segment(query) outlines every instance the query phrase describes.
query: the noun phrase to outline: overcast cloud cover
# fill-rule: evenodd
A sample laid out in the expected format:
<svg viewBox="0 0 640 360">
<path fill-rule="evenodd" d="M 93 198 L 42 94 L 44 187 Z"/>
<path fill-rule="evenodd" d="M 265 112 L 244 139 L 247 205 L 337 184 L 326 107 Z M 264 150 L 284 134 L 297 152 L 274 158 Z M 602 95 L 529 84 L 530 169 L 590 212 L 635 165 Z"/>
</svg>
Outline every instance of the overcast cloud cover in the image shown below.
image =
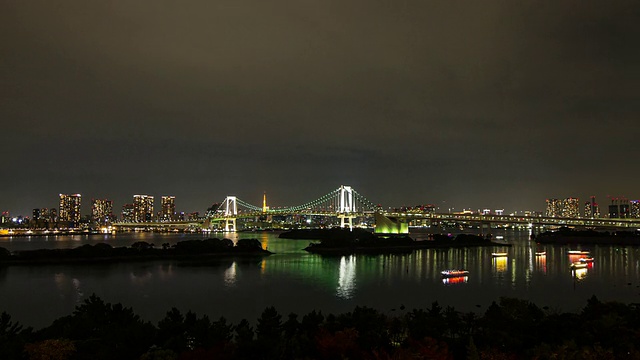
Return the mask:
<svg viewBox="0 0 640 360">
<path fill-rule="evenodd" d="M 640 4 L 636 1 L 286 1 L 0 1 L 0 141 L 3 157 L 0 179 L 0 210 L 29 215 L 32 208 L 56 206 L 58 193 L 83 193 L 85 214 L 91 198 L 112 198 L 116 211 L 135 194 L 175 195 L 179 211 L 201 211 L 230 194 L 259 205 L 263 191 L 267 191 L 271 206 L 299 204 L 321 196 L 345 183 L 375 202 L 388 206 L 434 203 L 445 208 L 494 208 L 543 210 L 545 198 L 596 195 L 603 206 L 607 195 L 640 198 Z"/>
</svg>

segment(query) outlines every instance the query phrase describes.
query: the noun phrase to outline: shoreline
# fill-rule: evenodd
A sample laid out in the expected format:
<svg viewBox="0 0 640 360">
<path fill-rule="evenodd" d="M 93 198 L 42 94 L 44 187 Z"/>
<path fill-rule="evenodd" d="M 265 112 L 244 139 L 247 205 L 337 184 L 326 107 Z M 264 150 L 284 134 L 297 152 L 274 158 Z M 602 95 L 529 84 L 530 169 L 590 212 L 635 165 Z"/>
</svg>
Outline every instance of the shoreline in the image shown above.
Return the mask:
<svg viewBox="0 0 640 360">
<path fill-rule="evenodd" d="M 416 250 L 427 249 L 454 249 L 472 247 L 512 247 L 512 244 L 494 243 L 486 243 L 472 244 L 468 243 L 456 244 L 445 244 L 439 243 L 429 240 L 425 240 L 421 241 L 416 241 L 416 244 L 406 245 L 378 246 L 332 247 L 312 246 L 312 244 L 303 250 L 311 253 L 340 255 L 361 254 L 373 254 L 396 253 L 409 253 Z"/>
<path fill-rule="evenodd" d="M 564 228 L 554 232 L 548 231 L 536 236 L 531 240 L 541 244 L 556 244 L 560 245 L 569 244 L 606 245 L 636 246 L 640 246 L 640 233 L 627 231 L 609 232 L 601 232 L 590 230 L 573 230 Z"/>
<path fill-rule="evenodd" d="M 73 248 L 65 249 L 45 249 L 18 251 L 13 253 L 6 249 L 0 247 L 0 266 L 20 265 L 55 264 L 78 264 L 140 262 L 166 260 L 182 262 L 203 262 L 225 258 L 233 258 L 262 257 L 272 255 L 271 251 L 263 249 L 259 239 L 242 239 L 234 244 L 232 240 L 212 238 L 204 240 L 187 240 L 181 241 L 170 247 L 156 248 L 152 244 L 142 241 L 136 242 L 129 246 L 115 247 L 105 243 L 101 243 L 93 245 L 88 244 Z"/>
</svg>

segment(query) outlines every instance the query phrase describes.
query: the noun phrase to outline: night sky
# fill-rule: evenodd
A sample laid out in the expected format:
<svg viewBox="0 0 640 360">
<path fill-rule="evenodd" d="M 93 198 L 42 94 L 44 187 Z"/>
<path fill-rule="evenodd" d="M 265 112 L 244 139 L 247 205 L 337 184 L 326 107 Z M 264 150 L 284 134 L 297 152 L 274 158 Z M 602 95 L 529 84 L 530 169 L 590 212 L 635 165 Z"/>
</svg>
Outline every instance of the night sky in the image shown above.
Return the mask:
<svg viewBox="0 0 640 360">
<path fill-rule="evenodd" d="M 607 195 L 640 199 L 640 4 L 636 1 L 325 1 L 103 1 L 0 1 L 0 109 L 2 160 L 0 179 L 0 210 L 29 216 L 32 208 L 57 206 L 58 193 L 82 193 L 84 214 L 89 212 L 91 198 L 113 199 L 115 213 L 137 193 L 158 197 L 175 194 L 177 211 L 201 211 L 230 194 L 259 205 L 265 190 L 271 206 L 297 205 L 324 195 L 343 184 L 350 185 L 372 201 L 388 207 L 434 203 L 443 209 L 484 208 L 515 210 L 543 210 L 545 198 L 596 195 L 600 205 L 608 204 Z"/>
</svg>

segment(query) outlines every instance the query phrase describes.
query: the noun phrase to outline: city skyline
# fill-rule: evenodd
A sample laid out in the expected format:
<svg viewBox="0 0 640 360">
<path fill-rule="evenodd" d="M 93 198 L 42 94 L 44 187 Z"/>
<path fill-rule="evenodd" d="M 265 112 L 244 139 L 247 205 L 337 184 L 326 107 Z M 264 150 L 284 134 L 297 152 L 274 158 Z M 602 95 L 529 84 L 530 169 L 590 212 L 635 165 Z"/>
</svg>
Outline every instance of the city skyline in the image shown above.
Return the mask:
<svg viewBox="0 0 640 360">
<path fill-rule="evenodd" d="M 0 76 L 0 139 L 4 154 L 0 179 L 0 210 L 28 216 L 34 208 L 55 206 L 57 193 L 82 193 L 86 198 L 111 199 L 116 210 L 133 194 L 173 194 L 180 209 L 200 212 L 231 193 L 258 205 L 265 190 L 272 206 L 298 204 L 346 183 L 385 207 L 432 203 L 444 208 L 500 208 L 544 211 L 545 199 L 596 196 L 601 206 L 608 205 L 607 196 L 637 198 L 640 169 L 633 161 L 640 157 L 636 136 L 640 133 L 639 66 L 640 12 L 636 1 L 543 3 L 533 1 L 465 3 L 430 1 L 376 3 L 362 1 L 303 3 L 249 1 L 234 5 L 198 0 L 186 4 L 147 2 L 88 3 L 74 0 L 61 4 L 38 0 L 26 2 L 3 2 L 0 18 L 0 39 L 4 46 Z M 83 214 L 90 203 L 83 202 Z"/>
<path fill-rule="evenodd" d="M 502 207 L 491 208 L 486 206 L 456 206 L 449 203 L 439 204 L 427 201 L 397 205 L 377 204 L 385 208 L 394 208 L 424 206 L 429 205 L 435 208 L 436 212 L 445 213 L 468 211 L 481 213 L 488 211 L 492 213 L 499 212 L 511 213 L 534 212 L 549 216 L 574 217 L 590 217 L 585 215 L 586 211 L 582 206 L 587 204 L 598 209 L 596 214 L 607 215 L 609 205 L 627 203 L 629 215 L 640 214 L 640 200 L 624 197 L 613 197 L 609 196 L 596 202 L 597 196 L 591 196 L 582 198 L 569 196 L 565 198 L 552 198 L 542 199 L 539 208 L 516 208 L 506 209 Z M 97 216 L 103 218 L 110 213 L 119 219 L 124 216 L 135 222 L 147 221 L 154 219 L 165 221 L 171 221 L 171 215 L 198 213 L 204 214 L 212 205 L 222 203 L 224 199 L 214 201 L 208 206 L 202 209 L 177 209 L 175 202 L 177 196 L 164 194 L 157 197 L 161 200 L 154 205 L 156 196 L 147 194 L 134 194 L 128 199 L 114 202 L 113 197 L 101 199 L 91 198 L 91 202 L 83 208 L 78 202 L 75 212 L 79 212 L 78 216 L 89 216 L 92 220 Z M 15 212 L 10 209 L 3 209 L 2 213 L 8 213 L 13 217 L 19 216 L 37 219 L 35 212 L 46 211 L 50 208 L 46 206 L 30 207 L 27 212 L 21 213 Z M 266 202 L 267 192 L 262 192 L 261 203 L 254 201 L 252 205 L 276 209 L 282 207 L 293 206 L 302 204 L 272 204 Z M 71 196 L 81 198 L 83 194 L 79 193 L 69 195 L 60 193 L 58 197 L 59 207 L 51 207 L 54 211 L 62 207 L 63 200 Z M 100 204 L 101 210 L 96 211 L 96 203 Z M 125 208 L 130 207 L 130 215 Z M 573 202 L 569 207 L 567 201 Z M 593 214 L 597 210 L 591 209 Z M 306 203 L 312 199 L 306 199 Z M 101 208 L 106 207 L 109 211 Z"/>
</svg>

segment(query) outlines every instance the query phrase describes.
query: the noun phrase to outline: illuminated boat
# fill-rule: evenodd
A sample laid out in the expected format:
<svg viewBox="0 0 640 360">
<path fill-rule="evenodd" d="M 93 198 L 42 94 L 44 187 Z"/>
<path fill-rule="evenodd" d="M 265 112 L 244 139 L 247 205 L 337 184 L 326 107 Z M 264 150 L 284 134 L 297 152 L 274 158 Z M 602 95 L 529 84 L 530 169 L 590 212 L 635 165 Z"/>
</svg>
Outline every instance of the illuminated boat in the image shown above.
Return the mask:
<svg viewBox="0 0 640 360">
<path fill-rule="evenodd" d="M 442 278 L 443 277 L 461 277 L 468 276 L 469 272 L 468 270 L 460 269 L 447 269 L 449 270 L 445 270 L 441 271 Z"/>
<path fill-rule="evenodd" d="M 575 262 L 571 264 L 571 269 L 580 269 L 585 268 L 589 265 L 587 263 L 579 262 Z"/>
<path fill-rule="evenodd" d="M 492 257 L 505 257 L 509 254 L 506 252 L 494 252 L 496 253 L 492 253 Z"/>
<path fill-rule="evenodd" d="M 569 249 L 568 254 L 573 255 L 589 255 L 590 252 L 588 251 L 574 250 L 570 250 Z"/>
<path fill-rule="evenodd" d="M 579 262 L 584 263 L 590 263 L 594 262 L 594 258 L 592 257 L 584 257 L 579 259 Z"/>
<path fill-rule="evenodd" d="M 546 255 L 546 251 L 542 251 L 540 252 L 536 252 L 535 255 L 538 256 L 542 256 Z"/>
</svg>

